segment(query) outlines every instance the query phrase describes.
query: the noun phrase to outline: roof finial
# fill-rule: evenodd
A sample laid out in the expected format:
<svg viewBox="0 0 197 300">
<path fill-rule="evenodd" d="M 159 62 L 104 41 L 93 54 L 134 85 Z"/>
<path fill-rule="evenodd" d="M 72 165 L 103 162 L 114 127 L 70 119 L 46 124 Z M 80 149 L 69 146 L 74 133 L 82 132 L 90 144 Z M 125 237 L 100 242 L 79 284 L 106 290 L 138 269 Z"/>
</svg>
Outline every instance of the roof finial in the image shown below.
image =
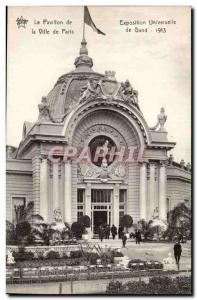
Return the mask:
<svg viewBox="0 0 197 300">
<path fill-rule="evenodd" d="M 86 48 L 87 43 L 84 37 L 83 38 L 81 44 L 80 53 L 79 51 L 80 56 L 76 58 L 74 63 L 78 71 L 82 70 L 83 71 L 88 71 L 92 68 L 93 64 L 93 63 L 92 59 L 88 56 L 88 51 L 87 46 Z"/>
<path fill-rule="evenodd" d="M 81 44 L 81 46 L 79 54 L 82 55 L 88 55 L 88 51 L 87 46 L 86 48 L 87 43 L 84 37 L 83 38 Z"/>
</svg>

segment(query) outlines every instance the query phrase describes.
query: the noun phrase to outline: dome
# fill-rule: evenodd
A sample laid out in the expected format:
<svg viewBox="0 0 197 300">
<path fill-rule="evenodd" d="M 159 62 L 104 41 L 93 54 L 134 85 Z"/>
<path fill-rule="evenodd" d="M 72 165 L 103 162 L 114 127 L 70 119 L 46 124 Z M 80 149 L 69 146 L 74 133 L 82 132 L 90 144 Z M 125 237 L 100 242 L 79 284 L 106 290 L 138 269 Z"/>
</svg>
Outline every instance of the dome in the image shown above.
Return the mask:
<svg viewBox="0 0 197 300">
<path fill-rule="evenodd" d="M 76 58 L 74 63 L 76 67 L 75 70 L 60 77 L 54 87 L 47 96 L 42 98 L 42 102 L 39 105 L 39 121 L 47 121 L 57 123 L 62 123 L 67 115 L 76 107 L 87 100 L 92 100 L 96 98 L 109 99 L 116 98 L 129 104 L 136 107 L 139 111 L 138 101 L 137 99 L 138 93 L 132 87 L 129 81 L 127 80 L 123 83 L 118 83 L 115 78 L 115 71 L 106 71 L 104 75 L 93 71 L 92 69 L 93 61 L 88 55 L 87 44 L 83 38 L 81 45 L 79 56 Z"/>
</svg>

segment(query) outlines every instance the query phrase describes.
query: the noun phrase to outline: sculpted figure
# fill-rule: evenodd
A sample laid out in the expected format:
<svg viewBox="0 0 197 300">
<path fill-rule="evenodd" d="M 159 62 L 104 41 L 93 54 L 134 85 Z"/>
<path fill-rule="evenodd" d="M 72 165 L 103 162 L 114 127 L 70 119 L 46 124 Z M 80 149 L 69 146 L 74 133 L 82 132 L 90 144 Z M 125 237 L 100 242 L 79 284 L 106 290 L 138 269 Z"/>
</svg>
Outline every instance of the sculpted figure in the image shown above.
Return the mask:
<svg viewBox="0 0 197 300">
<path fill-rule="evenodd" d="M 138 92 L 135 90 L 134 90 L 129 81 L 130 80 L 126 80 L 124 84 L 122 81 L 120 91 L 121 95 L 122 93 L 123 99 L 124 101 L 131 104 L 136 106 L 139 110 L 138 101 Z"/>
<path fill-rule="evenodd" d="M 159 209 L 160 208 L 156 207 L 153 212 L 153 214 L 152 219 L 156 219 L 159 218 Z"/>
<path fill-rule="evenodd" d="M 62 222 L 62 216 L 60 208 L 58 208 L 54 210 L 54 218 L 55 222 Z"/>
<path fill-rule="evenodd" d="M 107 139 L 106 142 L 104 144 L 101 149 L 103 150 L 101 169 L 101 171 L 100 176 L 101 180 L 107 180 L 108 176 L 108 165 L 106 157 L 108 153 L 109 148 L 108 147 L 109 142 Z"/>
<path fill-rule="evenodd" d="M 167 115 L 165 114 L 165 110 L 162 106 L 159 116 L 158 114 L 158 121 L 160 125 L 160 131 L 165 131 L 164 125 L 167 119 Z"/>
<path fill-rule="evenodd" d="M 107 139 L 102 148 L 103 152 L 103 156 L 102 163 L 107 163 L 106 157 L 108 153 L 109 148 L 108 147 L 109 142 Z"/>
<path fill-rule="evenodd" d="M 41 103 L 38 105 L 39 113 L 38 121 L 48 121 L 50 120 L 49 111 L 49 105 L 46 97 L 42 97 Z"/>
<path fill-rule="evenodd" d="M 99 95 L 99 94 L 101 90 L 100 85 L 98 81 L 93 79 L 94 80 L 89 80 L 87 84 L 83 87 L 82 87 L 81 91 L 81 95 L 79 101 L 81 103 L 87 100 L 93 99 L 95 96 Z"/>
<path fill-rule="evenodd" d="M 127 81 L 126 79 L 125 83 L 121 83 L 121 85 L 123 89 L 123 94 L 128 95 L 132 95 L 133 93 L 133 89 L 128 79 Z"/>
<path fill-rule="evenodd" d="M 7 264 L 14 264 L 15 262 L 14 255 L 13 257 L 13 252 L 10 250 L 8 250 L 7 253 Z"/>
<path fill-rule="evenodd" d="M 166 132 L 164 131 L 166 131 L 164 127 L 164 125 L 167 119 L 167 115 L 165 113 L 165 109 L 162 107 L 160 111 L 160 113 L 157 117 L 157 124 L 153 127 L 149 129 L 154 130 L 156 130 L 160 124 L 159 132 L 160 131 Z"/>
</svg>

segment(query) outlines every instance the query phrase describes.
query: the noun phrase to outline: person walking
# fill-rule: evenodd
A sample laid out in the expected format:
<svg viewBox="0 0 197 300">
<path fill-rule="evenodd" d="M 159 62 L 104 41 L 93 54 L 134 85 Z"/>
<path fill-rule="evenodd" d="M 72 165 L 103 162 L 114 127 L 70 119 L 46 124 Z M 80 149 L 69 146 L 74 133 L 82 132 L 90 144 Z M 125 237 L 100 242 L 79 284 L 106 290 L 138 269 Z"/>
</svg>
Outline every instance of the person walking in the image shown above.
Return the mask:
<svg viewBox="0 0 197 300">
<path fill-rule="evenodd" d="M 141 234 L 140 230 L 137 230 L 135 235 L 136 239 L 136 244 L 140 244 L 141 240 Z"/>
<path fill-rule="evenodd" d="M 138 244 L 140 244 L 141 240 L 141 232 L 142 231 L 138 230 Z"/>
<path fill-rule="evenodd" d="M 125 248 L 127 239 L 127 237 L 125 233 L 122 233 L 122 247 Z"/>
<path fill-rule="evenodd" d="M 109 239 L 110 235 L 110 225 L 108 223 L 106 226 L 106 239 Z"/>
<path fill-rule="evenodd" d="M 178 238 L 181 244 L 182 242 L 183 244 L 183 235 L 180 233 L 179 232 Z"/>
<path fill-rule="evenodd" d="M 174 246 L 174 254 L 175 260 L 179 271 L 179 263 L 182 251 L 182 248 L 179 240 L 177 240 Z"/>
<path fill-rule="evenodd" d="M 114 240 L 116 235 L 117 235 L 117 227 L 114 225 L 112 225 L 111 230 L 113 240 Z"/>
<path fill-rule="evenodd" d="M 105 235 L 103 226 L 101 224 L 99 227 L 99 238 L 102 243 L 104 236 Z"/>
<path fill-rule="evenodd" d="M 118 236 L 120 240 L 122 237 L 123 231 L 124 229 L 120 224 L 118 230 Z"/>
</svg>

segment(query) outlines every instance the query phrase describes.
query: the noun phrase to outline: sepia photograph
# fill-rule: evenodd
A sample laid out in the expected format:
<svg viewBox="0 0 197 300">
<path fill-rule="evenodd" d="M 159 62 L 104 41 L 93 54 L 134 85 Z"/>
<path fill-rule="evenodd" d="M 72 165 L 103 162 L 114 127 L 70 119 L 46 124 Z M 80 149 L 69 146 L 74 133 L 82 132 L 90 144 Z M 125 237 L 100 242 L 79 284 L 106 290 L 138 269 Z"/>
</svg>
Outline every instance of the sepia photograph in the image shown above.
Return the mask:
<svg viewBox="0 0 197 300">
<path fill-rule="evenodd" d="M 192 99 L 191 95 L 192 75 L 191 69 L 192 11 L 191 6 L 6 6 L 6 15 L 6 171 L 6 294 L 57 295 L 154 295 L 182 295 L 189 296 L 193 295 L 192 276 L 192 141 Z"/>
</svg>

